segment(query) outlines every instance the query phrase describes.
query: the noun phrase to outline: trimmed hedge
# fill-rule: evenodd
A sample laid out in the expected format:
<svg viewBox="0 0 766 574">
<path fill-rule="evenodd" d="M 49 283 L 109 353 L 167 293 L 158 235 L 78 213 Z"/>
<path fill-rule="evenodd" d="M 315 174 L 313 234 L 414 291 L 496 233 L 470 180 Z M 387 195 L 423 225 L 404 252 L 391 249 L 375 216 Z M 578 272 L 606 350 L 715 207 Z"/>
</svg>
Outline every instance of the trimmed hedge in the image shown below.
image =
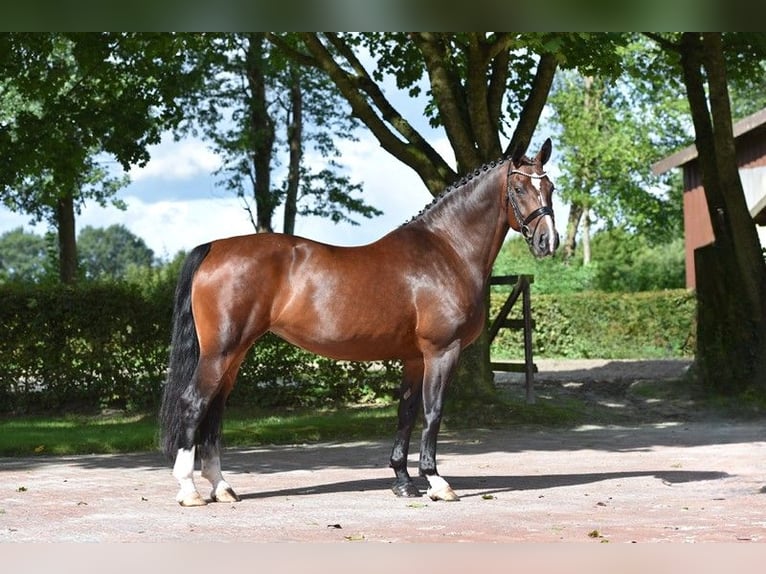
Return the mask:
<svg viewBox="0 0 766 574">
<path fill-rule="evenodd" d="M 111 283 L 87 283 L 74 287 L 55 285 L 0 285 L 0 324 L 4 328 L 0 341 L 0 412 L 86 411 L 113 408 L 135 411 L 156 410 L 159 404 L 167 366 L 172 310 L 172 288 L 160 284 L 149 294 L 136 285 Z M 367 364 L 337 362 L 315 356 L 271 336 L 265 336 L 255 347 L 241 367 L 238 383 L 229 400 L 238 404 L 306 406 L 375 400 L 379 396 L 392 394 L 399 381 L 398 369 L 391 363 Z"/>
<path fill-rule="evenodd" d="M 582 292 L 569 294 L 531 295 L 532 316 L 535 322 L 533 333 L 533 352 L 535 357 L 548 358 L 593 358 L 616 359 L 693 357 L 696 345 L 696 300 L 692 291 L 680 290 L 633 293 Z M 522 359 L 524 351 L 522 332 L 502 329 L 492 344 L 492 357 L 498 359 Z M 506 293 L 491 293 L 490 316 L 494 317 L 507 297 Z M 510 314 L 511 318 L 521 318 L 521 301 L 519 300 Z"/>
<path fill-rule="evenodd" d="M 6 284 L 0 288 L 0 322 L 3 332 L 0 342 L 0 410 L 42 411 L 51 410 L 77 410 L 112 407 L 140 409 L 156 405 L 167 358 L 167 346 L 172 310 L 170 300 L 144 297 L 137 288 L 124 284 L 96 284 L 74 286 Z"/>
<path fill-rule="evenodd" d="M 57 285 L 0 285 L 0 412 L 83 411 L 112 408 L 142 411 L 157 409 L 166 370 L 172 308 L 172 286 L 164 284 L 147 289 L 128 284 L 87 283 L 73 287 Z M 532 295 L 533 316 L 537 324 L 533 338 L 536 357 L 579 357 L 624 358 L 692 356 L 694 349 L 694 296 L 686 291 L 628 294 Z M 347 363 L 323 359 L 296 348 L 272 336 L 263 337 L 247 357 L 230 400 L 234 404 L 315 406 L 390 397 L 398 386 L 399 366 L 395 363 Z M 501 331 L 493 346 L 494 358 L 522 358 L 524 349 L 520 332 Z M 504 298 L 503 294 L 493 294 L 492 306 L 496 311 Z"/>
</svg>

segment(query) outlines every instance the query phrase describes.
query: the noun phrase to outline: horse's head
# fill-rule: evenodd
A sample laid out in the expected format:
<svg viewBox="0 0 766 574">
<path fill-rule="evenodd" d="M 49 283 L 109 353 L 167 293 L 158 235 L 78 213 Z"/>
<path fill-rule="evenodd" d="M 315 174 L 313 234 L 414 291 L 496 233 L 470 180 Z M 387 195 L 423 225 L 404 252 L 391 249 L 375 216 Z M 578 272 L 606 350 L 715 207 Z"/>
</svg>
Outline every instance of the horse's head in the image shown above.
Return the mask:
<svg viewBox="0 0 766 574">
<path fill-rule="evenodd" d="M 559 245 L 559 237 L 555 227 L 554 215 L 552 207 L 552 195 L 554 187 L 543 167 L 550 157 L 552 144 L 548 137 L 533 160 L 524 155 L 524 149 L 517 150 L 512 157 L 507 179 L 506 203 L 508 222 L 511 228 L 521 233 L 526 240 L 532 253 L 537 257 L 551 256 Z"/>
</svg>

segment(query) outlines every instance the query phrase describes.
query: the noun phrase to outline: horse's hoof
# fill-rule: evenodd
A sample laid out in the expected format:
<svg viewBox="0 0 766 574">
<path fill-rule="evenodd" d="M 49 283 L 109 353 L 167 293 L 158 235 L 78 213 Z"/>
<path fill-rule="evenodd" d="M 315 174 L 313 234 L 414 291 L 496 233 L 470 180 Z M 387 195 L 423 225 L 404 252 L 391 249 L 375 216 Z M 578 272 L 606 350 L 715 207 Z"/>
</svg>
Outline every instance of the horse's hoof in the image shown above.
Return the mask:
<svg viewBox="0 0 766 574">
<path fill-rule="evenodd" d="M 442 500 L 443 501 L 459 501 L 460 499 L 458 495 L 453 491 L 451 487 L 446 486 L 442 488 L 437 490 L 429 488 L 427 491 L 427 495 L 434 501 Z"/>
<path fill-rule="evenodd" d="M 207 501 L 197 492 L 193 492 L 195 493 L 187 495 L 185 497 L 178 499 L 179 504 L 183 507 L 196 507 L 203 506 L 207 505 Z"/>
<path fill-rule="evenodd" d="M 392 485 L 391 489 L 394 494 L 398 497 L 408 497 L 412 498 L 417 497 L 421 497 L 422 493 L 418 489 L 412 481 L 406 482 L 397 482 Z"/>
<path fill-rule="evenodd" d="M 230 487 L 224 489 L 219 492 L 213 492 L 211 496 L 215 502 L 228 503 L 240 502 L 241 498 Z"/>
</svg>

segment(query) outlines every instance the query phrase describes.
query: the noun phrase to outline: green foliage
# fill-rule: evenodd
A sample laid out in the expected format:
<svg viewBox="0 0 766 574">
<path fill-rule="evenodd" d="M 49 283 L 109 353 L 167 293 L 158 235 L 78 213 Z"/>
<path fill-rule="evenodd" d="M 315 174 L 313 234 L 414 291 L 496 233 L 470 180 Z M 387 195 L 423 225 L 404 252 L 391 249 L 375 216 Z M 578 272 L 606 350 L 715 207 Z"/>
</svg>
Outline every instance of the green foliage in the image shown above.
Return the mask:
<svg viewBox="0 0 766 574">
<path fill-rule="evenodd" d="M 178 98 L 193 84 L 193 76 L 184 69 L 184 37 L 170 34 L 62 33 L 10 33 L 0 36 L 0 120 L 4 128 L 0 134 L 0 150 L 7 164 L 0 177 L 0 196 L 7 205 L 41 219 L 55 220 L 56 200 L 64 194 L 75 194 L 78 205 L 90 198 L 103 205 L 125 181 L 111 176 L 95 159 L 97 154 L 105 152 L 115 157 L 125 169 L 148 160 L 147 145 L 158 142 L 163 129 L 181 120 Z"/>
<path fill-rule="evenodd" d="M 143 412 L 157 409 L 165 374 L 169 336 L 174 275 L 155 273 L 150 285 L 97 283 L 68 287 L 55 284 L 25 285 L 14 283 L 0 286 L 0 321 L 5 328 L 0 344 L 0 412 L 90 412 L 108 407 Z M 533 315 L 537 325 L 534 336 L 536 357 L 577 357 L 628 358 L 690 356 L 694 349 L 694 297 L 684 290 L 651 293 L 627 294 L 584 293 L 547 295 L 532 293 Z M 349 403 L 390 401 L 401 376 L 397 363 L 376 364 L 336 362 L 307 353 L 269 335 L 257 343 L 243 365 L 229 404 L 262 407 L 296 406 L 317 407 Z M 496 358 L 520 358 L 523 348 L 519 332 L 501 331 L 492 350 Z M 494 294 L 492 300 L 494 314 L 505 294 Z"/>
<path fill-rule="evenodd" d="M 626 72 L 616 79 L 603 77 L 583 76 L 574 72 L 561 72 L 557 77 L 549 102 L 554 113 L 554 122 L 559 126 L 557 164 L 562 171 L 555 184 L 566 200 L 586 209 L 608 227 L 622 226 L 634 230 L 649 231 L 665 240 L 680 235 L 681 204 L 670 190 L 667 174 L 660 181 L 646 168 L 650 163 L 681 144 L 687 134 L 682 120 L 688 111 L 678 103 L 684 100 L 676 91 L 656 89 L 649 99 L 638 87 L 640 80 Z M 627 68 L 631 69 L 631 59 L 642 57 L 647 49 L 633 44 L 623 50 Z M 658 183 L 664 192 L 659 194 Z"/>
<path fill-rule="evenodd" d="M 529 274 L 534 275 L 533 293 L 537 294 L 574 293 L 591 290 L 614 292 L 634 292 L 683 288 L 685 284 L 685 253 L 682 239 L 676 239 L 664 244 L 652 245 L 644 235 L 630 233 L 621 228 L 596 233 L 592 240 L 593 262 L 583 266 L 581 255 L 566 261 L 559 256 L 546 259 L 536 259 L 530 256 L 528 248 L 522 239 L 514 238 L 506 242 L 495 263 L 493 275 Z"/>
<path fill-rule="evenodd" d="M 0 235 L 0 283 L 11 281 L 36 282 L 43 280 L 46 275 L 45 263 L 47 251 L 45 238 L 30 232 L 26 232 L 20 227 Z"/>
<path fill-rule="evenodd" d="M 340 155 L 337 142 L 344 139 L 354 141 L 358 120 L 349 113 L 348 106 L 330 80 L 314 68 L 300 65 L 287 59 L 281 51 L 266 41 L 266 33 L 208 33 L 200 37 L 198 49 L 192 52 L 195 67 L 204 77 L 204 87 L 197 96 L 196 104 L 188 109 L 189 129 L 199 129 L 224 162 L 216 173 L 224 177 L 220 184 L 241 198 L 249 210 L 254 197 L 256 211 L 253 223 L 266 229 L 278 229 L 272 220 L 277 206 L 285 205 L 285 232 L 293 233 L 295 224 L 287 214 L 303 216 L 315 215 L 326 217 L 332 221 L 356 224 L 356 214 L 368 218 L 380 215 L 380 211 L 364 202 L 361 184 L 352 182 L 338 162 Z M 295 38 L 291 37 L 285 41 L 295 43 Z M 316 169 L 317 162 L 326 167 Z M 285 173 L 279 180 L 274 176 Z"/>
<path fill-rule="evenodd" d="M 534 275 L 533 293 L 538 294 L 561 293 L 571 293 L 591 289 L 594 282 L 596 268 L 592 266 L 583 266 L 575 261 L 565 261 L 559 256 L 543 259 L 537 259 L 531 256 L 527 245 L 523 239 L 513 238 L 504 245 L 495 262 L 492 275 L 516 275 L 523 274 Z"/>
<path fill-rule="evenodd" d="M 683 238 L 676 239 L 666 244 L 651 246 L 644 235 L 630 234 L 621 229 L 614 229 L 595 235 L 593 243 L 593 250 L 603 254 L 596 263 L 593 287 L 598 290 L 613 292 L 633 292 L 683 288 L 685 284 L 685 255 Z"/>
<path fill-rule="evenodd" d="M 548 295 L 531 294 L 532 315 L 536 324 L 533 336 L 534 356 L 542 358 L 595 358 L 616 359 L 693 357 L 695 350 L 695 332 L 696 301 L 693 293 L 686 290 L 672 290 L 629 294 L 590 292 Z M 492 356 L 498 359 L 523 359 L 523 341 L 521 332 L 502 329 L 493 343 Z M 492 294 L 490 316 L 494 317 L 508 294 Z M 518 304 L 513 313 L 521 313 Z"/>
<path fill-rule="evenodd" d="M 80 259 L 80 267 L 86 279 L 121 279 L 127 276 L 131 268 L 150 267 L 154 261 L 154 253 L 145 243 L 142 239 L 131 232 L 123 225 L 114 224 L 106 228 L 95 228 L 91 226 L 87 226 L 81 230 L 78 236 L 78 255 Z"/>
<path fill-rule="evenodd" d="M 317 356 L 287 343 L 268 333 L 256 345 L 240 369 L 239 382 L 230 399 L 232 404 L 267 406 L 289 405 L 298 406 L 315 406 L 348 403 L 373 402 L 379 398 L 391 397 L 399 379 L 399 371 L 395 363 L 365 363 L 336 361 Z"/>
<path fill-rule="evenodd" d="M 134 287 L 127 285 L 87 284 L 74 288 L 51 284 L 37 286 L 13 284 L 2 287 L 3 306 L 0 310 L 0 321 L 6 329 L 0 343 L 0 355 L 4 356 L 0 369 L 0 390 L 2 410 L 75 409 L 89 409 L 114 406 L 136 409 L 146 408 L 156 403 L 166 359 L 166 345 L 157 343 L 167 340 L 171 309 L 169 302 L 143 298 Z"/>
</svg>

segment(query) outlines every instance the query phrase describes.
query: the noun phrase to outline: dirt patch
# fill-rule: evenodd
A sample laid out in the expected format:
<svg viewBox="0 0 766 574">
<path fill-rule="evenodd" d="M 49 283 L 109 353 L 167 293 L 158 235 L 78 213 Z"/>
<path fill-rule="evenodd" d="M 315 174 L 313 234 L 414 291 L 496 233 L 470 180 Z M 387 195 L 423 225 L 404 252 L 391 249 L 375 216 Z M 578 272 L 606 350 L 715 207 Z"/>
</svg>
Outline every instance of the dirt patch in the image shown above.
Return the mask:
<svg viewBox="0 0 766 574">
<path fill-rule="evenodd" d="M 596 360 L 537 360 L 538 370 L 534 377 L 533 390 L 534 399 L 553 405 L 560 405 L 567 401 L 575 401 L 589 409 L 596 422 L 627 423 L 649 423 L 710 418 L 711 413 L 702 408 L 692 386 L 684 380 L 692 364 L 691 360 Z M 495 376 L 496 386 L 512 397 L 526 400 L 525 378 L 522 374 L 498 372 Z"/>
<path fill-rule="evenodd" d="M 763 421 L 661 420 L 664 416 L 652 416 L 650 421 L 620 425 L 585 425 L 567 429 L 479 430 L 442 433 L 439 445 L 439 469 L 463 498 L 455 503 L 433 502 L 426 498 L 398 499 L 389 490 L 393 475 L 387 465 L 391 440 L 228 449 L 223 460 L 226 475 L 244 500 L 236 504 L 211 504 L 202 508 L 180 508 L 173 500 L 176 486 L 164 461 L 155 453 L 113 456 L 43 457 L 0 460 L 0 541 L 235 541 L 262 542 L 293 541 L 349 543 L 371 542 L 524 541 L 635 542 L 672 541 L 766 541 L 766 439 Z M 553 380 L 542 363 L 536 386 L 538 396 L 556 392 L 595 401 L 638 401 L 643 378 L 613 377 L 609 393 L 601 389 L 601 366 L 575 370 L 570 364 L 566 376 Z M 508 379 L 499 382 L 511 391 L 521 384 Z M 580 378 L 573 373 L 584 369 L 591 374 Z M 410 465 L 415 473 L 416 455 L 410 456 Z M 637 408 L 653 409 L 652 403 Z"/>
</svg>

